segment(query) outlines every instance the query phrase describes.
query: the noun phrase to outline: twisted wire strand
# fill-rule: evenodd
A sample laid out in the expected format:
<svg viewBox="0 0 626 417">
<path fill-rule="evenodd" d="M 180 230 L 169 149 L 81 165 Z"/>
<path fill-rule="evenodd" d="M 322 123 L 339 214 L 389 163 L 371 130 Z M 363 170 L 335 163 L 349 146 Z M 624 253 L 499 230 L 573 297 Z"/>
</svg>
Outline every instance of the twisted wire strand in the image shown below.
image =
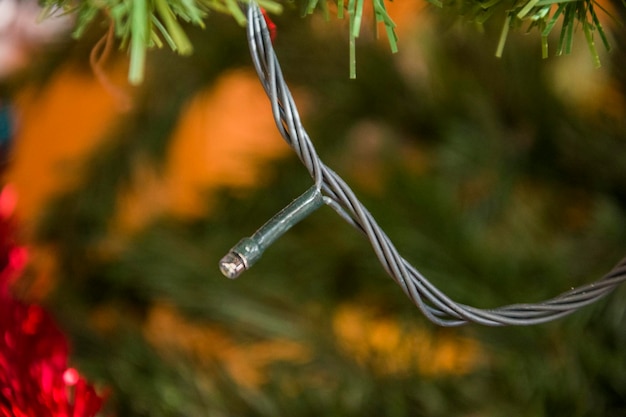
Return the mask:
<svg viewBox="0 0 626 417">
<path fill-rule="evenodd" d="M 247 36 L 252 60 L 260 80 L 269 98 L 277 127 L 282 136 L 295 152 L 312 177 L 317 188 L 323 192 L 324 202 L 332 208 L 345 220 L 368 238 L 374 251 L 382 266 L 411 300 L 430 321 L 442 326 L 457 326 L 472 322 L 488 326 L 525 325 L 539 324 L 565 316 L 604 297 L 626 279 L 626 258 L 598 281 L 570 290 L 543 302 L 507 305 L 491 309 L 482 309 L 455 302 L 432 284 L 412 265 L 402 257 L 389 238 L 342 178 L 321 161 L 312 142 L 302 124 L 293 98 L 284 78 L 262 13 L 257 4 L 251 1 L 247 9 L 248 16 Z"/>
</svg>

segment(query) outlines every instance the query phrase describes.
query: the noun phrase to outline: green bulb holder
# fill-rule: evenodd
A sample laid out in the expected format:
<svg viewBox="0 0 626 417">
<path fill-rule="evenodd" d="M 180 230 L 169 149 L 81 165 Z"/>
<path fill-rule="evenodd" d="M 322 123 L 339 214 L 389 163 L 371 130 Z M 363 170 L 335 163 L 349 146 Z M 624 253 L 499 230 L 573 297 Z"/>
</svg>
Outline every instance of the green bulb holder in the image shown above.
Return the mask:
<svg viewBox="0 0 626 417">
<path fill-rule="evenodd" d="M 316 210 L 325 202 L 320 190 L 317 186 L 313 186 L 283 209 L 268 221 L 251 236 L 242 239 L 220 260 L 219 265 L 222 274 L 231 279 L 236 279 L 258 261 L 269 246 L 292 227 Z"/>
</svg>

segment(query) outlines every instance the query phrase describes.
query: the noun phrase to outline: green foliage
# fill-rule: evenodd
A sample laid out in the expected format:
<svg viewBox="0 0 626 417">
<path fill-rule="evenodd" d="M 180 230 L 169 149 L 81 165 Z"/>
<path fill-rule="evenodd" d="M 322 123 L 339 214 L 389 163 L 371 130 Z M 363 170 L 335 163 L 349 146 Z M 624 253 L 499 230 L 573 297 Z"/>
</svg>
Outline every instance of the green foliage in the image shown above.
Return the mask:
<svg viewBox="0 0 626 417">
<path fill-rule="evenodd" d="M 67 13 L 76 13 L 77 20 L 74 36 L 79 38 L 94 20 L 107 20 L 114 28 L 116 37 L 121 43 L 121 48 L 127 49 L 130 57 L 129 82 L 139 84 L 143 81 L 146 50 L 167 44 L 173 51 L 185 56 L 192 53 L 194 47 L 187 35 L 184 23 L 204 28 L 208 12 L 215 11 L 231 15 L 240 25 L 244 25 L 246 20 L 236 0 L 135 0 L 131 1 L 113 0 L 43 0 L 47 15 L 54 14 L 59 7 Z M 505 14 L 504 23 L 495 55 L 501 57 L 510 28 L 517 28 L 527 23 L 528 30 L 537 30 L 541 33 L 542 57 L 548 57 L 548 38 L 558 22 L 562 22 L 556 55 L 571 53 L 574 30 L 578 23 L 582 28 L 590 51 L 596 65 L 601 65 L 595 45 L 594 33 L 598 35 L 606 49 L 610 49 L 608 38 L 597 15 L 596 8 L 604 9 L 594 0 L 530 0 L 526 1 L 510 0 L 429 0 L 432 4 L 452 11 L 480 24 L 495 14 Z M 329 3 L 333 4 L 338 18 L 343 19 L 347 13 L 349 24 L 350 76 L 356 78 L 356 41 L 361 31 L 365 0 L 306 0 L 304 7 L 305 14 L 311 14 L 317 9 L 321 9 L 327 19 L 330 13 Z M 375 22 L 384 24 L 391 51 L 398 52 L 398 41 L 394 23 L 387 11 L 384 0 L 371 0 Z M 278 0 L 256 0 L 259 5 L 272 13 L 280 13 L 283 7 Z"/>
<path fill-rule="evenodd" d="M 362 24 L 364 7 L 364 0 L 348 0 L 347 6 L 344 0 L 336 0 L 337 18 L 344 19 L 344 13 L 348 14 L 349 24 L 350 71 L 350 78 L 356 78 L 356 55 L 355 51 L 356 45 L 356 40 L 359 36 Z M 396 26 L 387 11 L 384 0 L 373 0 L 371 1 L 376 24 L 380 23 L 384 24 L 391 51 L 394 53 L 398 51 L 397 38 L 395 31 Z M 306 7 L 306 14 L 312 14 L 318 6 L 320 7 L 328 20 L 329 13 L 328 0 L 308 0 Z"/>
<path fill-rule="evenodd" d="M 561 29 L 556 54 L 559 55 L 571 53 L 573 43 L 575 26 L 579 23 L 582 27 L 591 54 L 596 65 L 600 67 L 600 60 L 596 49 L 593 35 L 596 31 L 607 51 L 611 49 L 607 36 L 600 22 L 594 6 L 595 5 L 602 9 L 602 6 L 593 0 L 577 1 L 566 0 L 566 1 L 549 2 L 537 0 L 533 0 L 509 11 L 503 29 L 496 55 L 501 56 L 509 26 L 513 26 L 529 21 L 528 30 L 535 28 L 540 31 L 542 40 L 542 54 L 544 58 L 548 57 L 548 38 L 558 21 L 562 20 Z M 555 11 L 555 4 L 558 6 Z"/>
<path fill-rule="evenodd" d="M 594 34 L 597 34 L 607 51 L 611 49 L 607 36 L 598 16 L 596 8 L 611 16 L 596 0 L 532 0 L 526 1 L 500 0 L 478 1 L 437 0 L 432 2 L 439 7 L 450 9 L 462 15 L 466 18 L 481 25 L 495 15 L 504 15 L 504 22 L 495 55 L 501 57 L 511 28 L 517 29 L 525 27 L 527 32 L 538 31 L 541 35 L 542 57 L 548 58 L 548 38 L 560 21 L 561 25 L 558 44 L 556 50 L 556 55 L 569 54 L 572 49 L 575 28 L 578 26 L 582 28 L 590 51 L 596 65 L 601 65 L 595 45 Z"/>
<path fill-rule="evenodd" d="M 204 21 L 211 10 L 231 15 L 240 25 L 244 25 L 246 20 L 236 0 L 135 0 L 131 1 L 115 0 L 94 1 L 90 0 L 77 1 L 73 0 L 44 0 L 45 11 L 43 16 L 54 14 L 59 8 L 66 13 L 75 13 L 77 21 L 74 36 L 79 39 L 95 19 L 106 19 L 114 28 L 116 38 L 120 40 L 122 49 L 127 47 L 130 57 L 129 81 L 133 84 L 139 84 L 143 81 L 146 51 L 155 47 L 161 48 L 165 43 L 174 51 L 182 55 L 192 54 L 193 47 L 180 21 L 205 28 Z M 282 11 L 282 6 L 274 0 L 259 0 L 258 4 L 274 14 Z"/>
</svg>

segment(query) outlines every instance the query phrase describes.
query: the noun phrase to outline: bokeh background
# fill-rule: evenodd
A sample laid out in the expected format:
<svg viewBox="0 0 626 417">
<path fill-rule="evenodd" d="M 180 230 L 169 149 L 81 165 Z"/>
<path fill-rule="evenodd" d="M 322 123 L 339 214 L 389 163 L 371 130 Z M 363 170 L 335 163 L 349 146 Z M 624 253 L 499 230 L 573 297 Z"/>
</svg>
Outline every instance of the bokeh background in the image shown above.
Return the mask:
<svg viewBox="0 0 626 417">
<path fill-rule="evenodd" d="M 196 51 L 186 58 L 162 49 L 149 53 L 145 84 L 131 88 L 126 81 L 127 56 L 117 52 L 104 64 L 105 82 L 94 75 L 88 55 L 107 27 L 95 25 L 78 41 L 69 38 L 67 20 L 42 36 L 25 21 L 1 24 L 2 104 L 10 107 L 16 131 L 2 179 L 18 192 L 17 217 L 21 241 L 30 246 L 30 266 L 15 290 L 20 297 L 45 304 L 71 339 L 73 364 L 108 396 L 103 416 L 472 416 L 625 416 L 626 408 L 626 288 L 560 321 L 535 327 L 441 329 L 425 320 L 378 264 L 366 240 L 328 208 L 320 209 L 273 245 L 255 267 L 234 282 L 222 277 L 216 264 L 234 243 L 251 233 L 312 183 L 276 130 L 267 100 L 251 65 L 244 32 L 230 17 L 212 14 L 205 30 L 187 27 Z M 623 28 L 604 18 L 614 50 L 601 56 L 602 68 L 595 68 L 582 33 L 578 33 L 572 55 L 542 59 L 537 33 L 511 32 L 502 59 L 493 57 L 502 23 L 496 16 L 481 27 L 418 0 L 398 0 L 389 4 L 400 38 L 397 55 L 366 24 L 357 44 L 357 79 L 349 80 L 347 22 L 317 14 L 302 19 L 300 3 L 288 3 L 284 14 L 272 17 L 277 25 L 276 49 L 308 130 L 326 163 L 346 178 L 408 259 L 455 300 L 485 308 L 511 303 L 539 301 L 600 277 L 624 256 L 626 245 L 626 45 Z M 624 7 L 603 2 L 623 22 Z"/>
</svg>

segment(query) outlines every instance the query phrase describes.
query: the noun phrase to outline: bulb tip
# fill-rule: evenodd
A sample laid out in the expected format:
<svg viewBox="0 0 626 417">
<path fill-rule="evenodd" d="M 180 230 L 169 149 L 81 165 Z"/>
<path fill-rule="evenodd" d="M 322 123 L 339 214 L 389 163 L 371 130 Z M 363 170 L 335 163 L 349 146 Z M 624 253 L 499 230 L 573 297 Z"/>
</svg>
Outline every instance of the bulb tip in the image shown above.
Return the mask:
<svg viewBox="0 0 626 417">
<path fill-rule="evenodd" d="M 245 260 L 238 254 L 234 252 L 229 252 L 220 260 L 219 265 L 220 270 L 224 276 L 230 279 L 235 279 L 241 275 L 247 268 Z"/>
</svg>

